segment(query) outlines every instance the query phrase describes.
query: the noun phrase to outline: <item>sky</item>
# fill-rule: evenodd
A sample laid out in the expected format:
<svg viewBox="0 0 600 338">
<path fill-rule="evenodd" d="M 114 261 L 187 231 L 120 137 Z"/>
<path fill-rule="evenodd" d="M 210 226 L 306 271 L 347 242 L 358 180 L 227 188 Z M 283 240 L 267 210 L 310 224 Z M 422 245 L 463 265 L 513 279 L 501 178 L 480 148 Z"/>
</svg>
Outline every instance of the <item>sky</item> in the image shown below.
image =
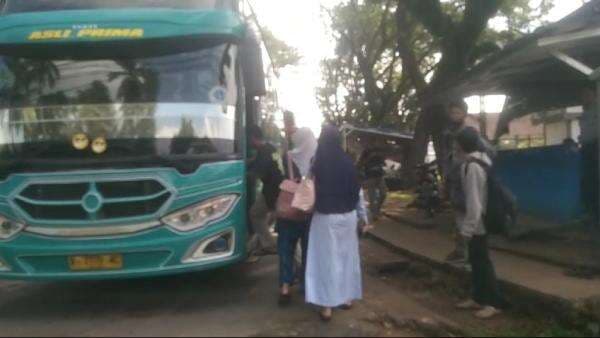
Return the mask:
<svg viewBox="0 0 600 338">
<path fill-rule="evenodd" d="M 280 102 L 281 107 L 295 112 L 298 124 L 318 131 L 322 122 L 322 114 L 317 104 L 315 90 L 321 83 L 321 77 L 319 63 L 322 59 L 333 55 L 335 44 L 330 37 L 326 20 L 322 17 L 321 6 L 329 7 L 339 2 L 338 0 L 250 0 L 254 7 L 261 24 L 270 28 L 276 36 L 297 49 L 304 57 L 298 66 L 284 68 L 281 72 L 278 87 Z M 581 0 L 555 0 L 556 6 L 549 16 L 547 20 L 556 21 L 569 14 L 581 5 Z M 492 97 L 486 99 L 486 111 L 492 112 L 501 110 L 504 101 L 503 97 Z M 479 111 L 479 98 L 468 100 L 472 114 Z M 541 0 L 532 0 L 533 5 Z"/>
</svg>

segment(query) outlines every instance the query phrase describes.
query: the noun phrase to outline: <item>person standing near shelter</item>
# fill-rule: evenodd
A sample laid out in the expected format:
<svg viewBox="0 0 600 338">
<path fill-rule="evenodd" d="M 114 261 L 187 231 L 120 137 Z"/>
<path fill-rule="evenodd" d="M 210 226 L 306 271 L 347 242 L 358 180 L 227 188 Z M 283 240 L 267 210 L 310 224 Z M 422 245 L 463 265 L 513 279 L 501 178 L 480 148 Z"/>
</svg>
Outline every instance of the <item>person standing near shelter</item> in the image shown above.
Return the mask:
<svg viewBox="0 0 600 338">
<path fill-rule="evenodd" d="M 600 222 L 598 209 L 599 207 L 599 171 L 598 137 L 599 129 L 598 115 L 595 86 L 591 85 L 583 89 L 582 93 L 583 109 L 583 114 L 580 120 L 581 132 L 580 138 L 582 159 L 582 193 L 583 201 L 591 223 L 594 227 L 598 227 Z"/>
<path fill-rule="evenodd" d="M 464 212 L 465 208 L 465 198 L 461 183 L 461 168 L 464 159 L 457 155 L 458 151 L 456 143 L 456 139 L 457 135 L 467 128 L 473 128 L 467 126 L 468 106 L 463 100 L 451 102 L 448 106 L 448 112 L 449 126 L 444 135 L 443 143 L 444 151 L 447 156 L 445 160 L 441 161 L 442 171 L 444 175 L 445 191 L 446 196 L 450 201 L 456 215 Z M 446 261 L 451 264 L 464 265 L 467 263 L 467 248 L 465 239 L 461 236 L 460 231 L 457 231 L 456 236 L 455 250 L 447 256 Z M 484 151 L 488 156 L 493 157 L 494 149 L 479 135 L 478 142 Z M 458 226 L 458 219 L 455 220 Z"/>
<path fill-rule="evenodd" d="M 468 301 L 458 304 L 457 308 L 467 310 L 476 310 L 475 317 L 482 319 L 488 319 L 500 314 L 507 305 L 499 291 L 494 267 L 489 255 L 488 238 L 484 220 L 488 199 L 488 175 L 485 166 L 490 167 L 492 162 L 481 145 L 479 133 L 473 128 L 467 127 L 456 135 L 457 150 L 456 155 L 460 157 L 463 161 L 460 167 L 461 175 L 460 183 L 463 189 L 465 197 L 465 210 L 457 214 L 457 218 L 459 230 L 468 245 L 468 256 L 472 271 L 472 297 Z"/>
<path fill-rule="evenodd" d="M 296 221 L 279 218 L 276 224 L 276 230 L 278 234 L 278 252 L 280 264 L 280 291 L 279 302 L 280 306 L 288 306 L 291 302 L 291 287 L 294 283 L 297 276 L 300 279 L 301 289 L 305 288 L 305 275 L 308 245 L 308 236 L 310 225 L 310 219 L 303 221 Z M 312 131 L 307 128 L 297 128 L 292 113 L 286 113 L 285 123 L 287 143 L 295 145 L 293 149 L 286 149 L 283 158 L 283 163 L 286 175 L 289 175 L 290 169 L 293 173 L 293 175 L 298 181 L 303 177 L 307 177 L 311 175 L 313 158 L 314 159 L 317 147 L 317 141 Z M 295 267 L 295 255 L 298 244 L 300 242 L 302 253 L 302 261 L 299 267 Z M 288 155 L 291 160 L 292 168 L 288 168 Z"/>
<path fill-rule="evenodd" d="M 322 131 L 314 164 L 315 194 L 316 194 L 315 209 L 310 230 L 306 278 L 306 302 L 323 307 L 319 315 L 323 321 L 331 320 L 334 308 L 350 309 L 354 300 L 362 299 L 362 280 L 359 251 L 358 218 L 362 218 L 365 224 L 369 224 L 364 207 L 361 203 L 358 173 L 350 156 L 342 150 L 340 134 L 335 126 L 325 126 Z"/>
<path fill-rule="evenodd" d="M 359 164 L 359 168 L 363 171 L 364 185 L 367 190 L 367 194 L 369 202 L 369 209 L 374 221 L 377 221 L 380 215 L 382 207 L 386 199 L 388 190 L 385 181 L 385 159 L 376 151 L 372 149 L 367 149 L 362 155 Z"/>
</svg>

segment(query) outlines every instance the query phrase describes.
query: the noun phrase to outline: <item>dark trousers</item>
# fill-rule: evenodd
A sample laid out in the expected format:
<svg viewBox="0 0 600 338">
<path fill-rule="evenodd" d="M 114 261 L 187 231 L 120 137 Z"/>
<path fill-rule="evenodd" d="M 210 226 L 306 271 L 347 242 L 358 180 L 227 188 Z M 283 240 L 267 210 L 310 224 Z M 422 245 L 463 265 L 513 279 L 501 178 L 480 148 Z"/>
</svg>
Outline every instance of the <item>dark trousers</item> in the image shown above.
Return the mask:
<svg viewBox="0 0 600 338">
<path fill-rule="evenodd" d="M 279 282 L 281 287 L 284 284 L 293 285 L 295 281 L 297 274 L 300 278 L 301 287 L 304 287 L 304 282 L 306 266 L 306 261 L 308 245 L 308 238 L 310 222 L 295 222 L 279 219 L 277 221 L 278 243 L 279 267 Z M 302 250 L 302 261 L 299 267 L 296 267 L 295 260 L 296 250 L 299 242 Z"/>
<path fill-rule="evenodd" d="M 594 142 L 592 143 L 586 143 L 582 145 L 581 153 L 582 155 L 582 186 L 581 184 L 583 202 L 587 212 L 592 216 L 594 221 L 595 221 L 594 226 L 599 226 L 599 176 L 598 172 L 599 168 L 598 157 L 599 159 L 598 148 L 598 142 Z"/>
<path fill-rule="evenodd" d="M 472 269 L 472 297 L 474 301 L 483 306 L 492 306 L 501 309 L 506 308 L 507 304 L 500 293 L 493 264 L 489 256 L 488 240 L 486 236 L 474 236 L 469 243 L 469 259 Z"/>
</svg>

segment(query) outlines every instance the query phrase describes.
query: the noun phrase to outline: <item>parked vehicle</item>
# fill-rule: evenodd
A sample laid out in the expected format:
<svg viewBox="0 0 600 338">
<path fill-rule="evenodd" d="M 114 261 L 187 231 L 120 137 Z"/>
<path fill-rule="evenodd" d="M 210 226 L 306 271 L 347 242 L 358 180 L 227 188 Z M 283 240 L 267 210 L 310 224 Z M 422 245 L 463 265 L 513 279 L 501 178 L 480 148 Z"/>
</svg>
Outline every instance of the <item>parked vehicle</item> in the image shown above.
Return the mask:
<svg viewBox="0 0 600 338">
<path fill-rule="evenodd" d="M 410 207 L 414 207 L 424 211 L 428 217 L 432 218 L 439 210 L 441 203 L 439 180 L 436 163 L 434 162 L 417 166 L 418 174 L 418 186 L 416 190 L 417 195 L 415 200 Z"/>
<path fill-rule="evenodd" d="M 235 0 L 141 1 L 5 0 L 0 25 L 0 262 L 0 277 L 28 280 L 122 278 L 170 274 L 218 268 L 241 261 L 246 257 L 246 165 L 245 126 L 257 117 L 250 102 L 264 90 L 264 72 L 258 42 L 252 37 Z"/>
</svg>

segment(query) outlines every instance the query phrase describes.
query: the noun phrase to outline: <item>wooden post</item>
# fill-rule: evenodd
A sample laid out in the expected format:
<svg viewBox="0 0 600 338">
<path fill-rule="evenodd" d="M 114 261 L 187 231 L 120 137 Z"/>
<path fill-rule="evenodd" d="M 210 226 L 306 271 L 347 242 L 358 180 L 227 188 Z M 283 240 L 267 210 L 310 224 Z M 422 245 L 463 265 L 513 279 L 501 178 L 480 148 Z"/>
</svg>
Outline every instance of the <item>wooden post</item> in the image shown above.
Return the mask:
<svg viewBox="0 0 600 338">
<path fill-rule="evenodd" d="M 480 100 L 480 131 L 482 136 L 485 140 L 489 140 L 488 136 L 487 121 L 487 116 L 485 102 L 485 96 L 479 96 Z"/>
</svg>

